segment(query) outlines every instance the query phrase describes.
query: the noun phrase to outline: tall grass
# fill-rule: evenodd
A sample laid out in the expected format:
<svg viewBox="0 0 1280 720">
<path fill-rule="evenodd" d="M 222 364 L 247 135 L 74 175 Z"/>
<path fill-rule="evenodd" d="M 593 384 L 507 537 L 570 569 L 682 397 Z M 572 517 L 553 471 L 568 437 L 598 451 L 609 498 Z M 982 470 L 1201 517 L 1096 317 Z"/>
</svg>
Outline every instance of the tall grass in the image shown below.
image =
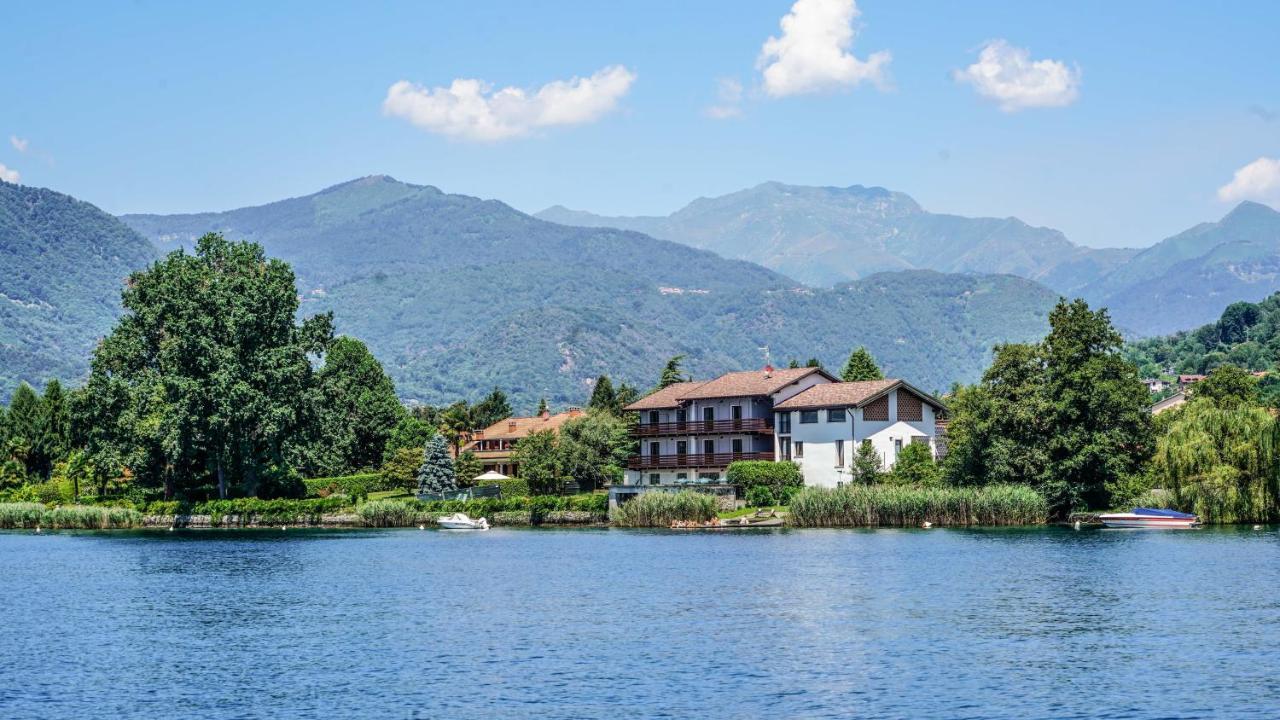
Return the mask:
<svg viewBox="0 0 1280 720">
<path fill-rule="evenodd" d="M 63 506 L 51 510 L 38 503 L 9 503 L 0 505 L 0 528 L 34 528 L 38 526 L 56 529 L 116 529 L 140 527 L 143 523 L 143 515 L 137 511 L 127 508 L 96 506 Z"/>
<path fill-rule="evenodd" d="M 708 494 L 685 490 L 676 493 L 662 492 L 646 492 L 633 499 L 622 504 L 612 511 L 610 518 L 618 527 L 669 527 L 675 520 L 706 522 L 716 517 L 716 499 Z"/>
<path fill-rule="evenodd" d="M 412 525 L 416 517 L 416 509 L 408 503 L 403 502 L 383 500 L 365 502 L 356 510 L 363 524 L 370 527 L 400 527 Z"/>
<path fill-rule="evenodd" d="M 915 526 L 927 522 L 941 526 L 1042 524 L 1048 516 L 1048 506 L 1044 497 L 1027 487 L 1015 485 L 995 485 L 978 488 L 938 488 L 880 485 L 854 485 L 836 489 L 806 488 L 791 499 L 788 519 L 791 524 L 804 527 L 873 526 Z"/>
</svg>

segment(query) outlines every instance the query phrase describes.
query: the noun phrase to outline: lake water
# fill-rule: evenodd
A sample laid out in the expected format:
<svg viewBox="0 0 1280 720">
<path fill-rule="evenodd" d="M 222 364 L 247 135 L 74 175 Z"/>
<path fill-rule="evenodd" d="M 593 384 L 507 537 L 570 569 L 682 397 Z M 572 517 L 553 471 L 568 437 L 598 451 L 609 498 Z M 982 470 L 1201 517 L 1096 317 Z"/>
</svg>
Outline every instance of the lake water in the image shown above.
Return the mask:
<svg viewBox="0 0 1280 720">
<path fill-rule="evenodd" d="M 615 530 L 504 530 L 467 534 L 426 531 L 244 531 L 104 533 L 0 533 L 0 718 L 73 718 L 254 717 L 329 718 L 473 717 L 606 718 L 675 717 L 1280 717 L 1280 533 L 1243 528 L 1190 531 L 953 530 L 797 531 L 686 534 Z"/>
</svg>

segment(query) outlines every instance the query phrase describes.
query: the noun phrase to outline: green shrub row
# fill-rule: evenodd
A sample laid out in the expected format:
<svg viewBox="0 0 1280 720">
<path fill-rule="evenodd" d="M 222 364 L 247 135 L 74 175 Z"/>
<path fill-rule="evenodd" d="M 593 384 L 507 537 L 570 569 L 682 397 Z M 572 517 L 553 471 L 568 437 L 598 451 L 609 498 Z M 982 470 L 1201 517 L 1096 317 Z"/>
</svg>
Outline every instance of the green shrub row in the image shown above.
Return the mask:
<svg viewBox="0 0 1280 720">
<path fill-rule="evenodd" d="M 525 480 L 512 478 L 505 480 L 490 480 L 477 483 L 478 486 L 496 486 L 500 488 L 502 497 L 506 498 L 509 497 L 530 496 L 530 489 L 528 484 Z"/>
<path fill-rule="evenodd" d="M 346 476 L 309 479 L 303 481 L 306 488 L 306 494 L 308 498 L 325 498 L 334 495 L 345 495 L 353 500 L 361 501 L 367 498 L 369 493 L 380 489 L 382 484 L 382 476 L 376 472 Z"/>
<path fill-rule="evenodd" d="M 335 513 L 352 507 L 353 501 L 342 494 L 325 498 L 303 499 L 272 499 L 244 498 L 206 501 L 192 504 L 175 501 L 156 501 L 147 505 L 147 515 L 209 515 L 211 525 L 222 525 L 228 516 L 235 516 L 239 525 L 260 524 L 301 524 L 318 522 L 321 515 Z"/>
<path fill-rule="evenodd" d="M 611 512 L 610 520 L 619 527 L 669 527 L 675 521 L 686 521 L 707 522 L 716 516 L 716 498 L 709 494 L 684 490 L 676 493 L 664 492 L 648 492 L 623 503 Z"/>
<path fill-rule="evenodd" d="M 458 512 L 462 512 L 474 518 L 484 517 L 491 518 L 501 514 L 512 513 L 526 514 L 532 524 L 540 524 L 549 513 L 563 511 L 585 512 L 604 517 L 608 509 L 608 497 L 604 494 L 581 494 L 572 496 L 545 496 L 477 499 L 461 501 L 380 500 L 363 503 L 356 509 L 363 523 L 371 527 L 407 526 L 433 520 L 437 516 Z"/>
<path fill-rule="evenodd" d="M 116 529 L 141 527 L 143 518 L 142 514 L 132 509 L 115 507 L 70 505 L 50 509 L 39 503 L 0 503 L 0 528 L 11 529 L 44 527 L 56 529 Z"/>
<path fill-rule="evenodd" d="M 1029 487 L 1018 485 L 996 485 L 974 488 L 897 486 L 887 485 L 850 485 L 838 489 L 804 488 L 791 499 L 788 520 L 793 525 L 804 527 L 871 526 L 918 526 L 926 521 L 936 525 L 1028 525 L 1045 523 L 1049 509 L 1045 498 Z"/>
</svg>

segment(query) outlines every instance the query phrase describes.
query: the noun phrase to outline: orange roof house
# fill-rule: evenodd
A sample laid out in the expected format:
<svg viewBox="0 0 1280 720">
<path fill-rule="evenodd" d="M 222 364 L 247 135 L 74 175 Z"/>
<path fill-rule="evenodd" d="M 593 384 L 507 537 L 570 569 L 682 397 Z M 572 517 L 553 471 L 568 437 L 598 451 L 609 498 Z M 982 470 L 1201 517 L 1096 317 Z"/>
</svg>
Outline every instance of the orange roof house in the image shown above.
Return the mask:
<svg viewBox="0 0 1280 720">
<path fill-rule="evenodd" d="M 463 448 L 463 452 L 472 451 L 481 462 L 484 472 L 494 471 L 513 477 L 518 475 L 518 465 L 512 462 L 512 453 L 518 441 L 535 432 L 548 431 L 558 432 L 563 423 L 583 415 L 581 408 L 572 407 L 564 412 L 555 414 L 545 411 L 539 415 L 528 417 L 509 417 L 474 433 L 471 440 Z"/>
</svg>

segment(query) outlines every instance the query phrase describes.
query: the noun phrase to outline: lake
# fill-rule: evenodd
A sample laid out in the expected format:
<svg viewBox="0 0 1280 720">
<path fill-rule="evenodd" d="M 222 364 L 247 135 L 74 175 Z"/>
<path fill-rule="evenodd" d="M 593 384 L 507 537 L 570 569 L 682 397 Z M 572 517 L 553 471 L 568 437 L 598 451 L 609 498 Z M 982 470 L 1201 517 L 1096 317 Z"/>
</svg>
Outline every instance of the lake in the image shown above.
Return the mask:
<svg viewBox="0 0 1280 720">
<path fill-rule="evenodd" d="M 4 622 L 0 669 L 0 717 L 159 717 L 430 718 L 447 716 L 568 718 L 697 717 L 1081 717 L 1160 718 L 1219 716 L 1273 718 L 1280 716 L 1280 538 L 1274 527 L 1262 532 L 1239 528 L 1163 532 L 1059 529 L 754 531 L 711 533 L 530 529 L 451 534 L 437 531 L 237 531 L 0 533 L 0 593 Z"/>
</svg>

